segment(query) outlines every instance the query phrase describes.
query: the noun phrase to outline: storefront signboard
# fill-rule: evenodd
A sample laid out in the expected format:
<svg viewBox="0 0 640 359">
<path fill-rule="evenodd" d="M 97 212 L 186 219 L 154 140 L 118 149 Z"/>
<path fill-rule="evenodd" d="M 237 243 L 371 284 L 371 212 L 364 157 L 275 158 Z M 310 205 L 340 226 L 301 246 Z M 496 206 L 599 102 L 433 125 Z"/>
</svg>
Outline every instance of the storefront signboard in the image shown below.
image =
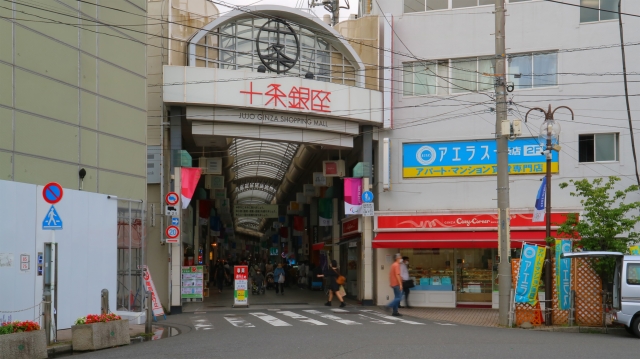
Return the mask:
<svg viewBox="0 0 640 359">
<path fill-rule="evenodd" d="M 138 266 L 138 269 L 143 269 L 143 277 L 145 285 L 146 290 L 150 293 L 152 301 L 152 308 L 154 316 L 164 316 L 164 312 L 159 298 L 157 296 L 157 292 L 153 281 L 150 273 L 146 265 Z"/>
<path fill-rule="evenodd" d="M 440 177 L 457 176 L 484 176 L 497 174 L 497 155 L 495 138 L 485 140 L 418 143 L 403 143 L 402 169 L 404 178 Z M 519 138 L 509 142 L 509 173 L 513 175 L 532 174 L 541 174 L 546 173 L 546 157 L 542 153 L 542 149 L 536 138 Z M 552 160 L 551 169 L 552 173 L 558 173 L 559 168 L 558 155 L 557 151 L 552 151 Z"/>
<path fill-rule="evenodd" d="M 555 244 L 556 266 L 555 264 L 556 274 L 556 284 L 558 296 L 558 308 L 561 310 L 566 310 L 570 309 L 571 276 L 571 259 L 567 258 L 561 260 L 561 253 L 570 253 L 572 250 L 572 244 L 571 240 L 562 240 L 556 239 Z"/>
<path fill-rule="evenodd" d="M 343 220 L 342 227 L 342 234 L 343 236 L 355 233 L 361 233 L 360 226 L 360 217 L 356 217 L 354 218 L 349 218 L 345 220 Z"/>
<path fill-rule="evenodd" d="M 234 307 L 239 306 L 248 306 L 248 266 L 244 265 L 239 266 L 234 266 Z"/>
<path fill-rule="evenodd" d="M 375 232 L 387 232 L 391 231 L 396 232 L 427 231 L 432 230 L 436 231 L 449 230 L 465 231 L 472 230 L 497 230 L 498 220 L 498 214 L 427 214 L 423 215 L 377 215 L 375 223 Z M 532 214 L 510 214 L 510 225 L 513 230 L 514 227 L 527 228 L 544 228 L 544 223 L 534 223 Z M 557 223 L 563 223 L 566 221 L 567 213 L 552 213 L 551 218 L 552 228 L 557 228 Z"/>
<path fill-rule="evenodd" d="M 236 204 L 234 207 L 234 215 L 236 218 L 243 217 L 248 217 L 271 218 L 278 218 L 278 204 L 250 205 L 244 205 Z"/>
<path fill-rule="evenodd" d="M 186 299 L 203 299 L 203 291 L 204 285 L 203 278 L 204 266 L 182 266 L 181 281 L 181 298 Z"/>
</svg>

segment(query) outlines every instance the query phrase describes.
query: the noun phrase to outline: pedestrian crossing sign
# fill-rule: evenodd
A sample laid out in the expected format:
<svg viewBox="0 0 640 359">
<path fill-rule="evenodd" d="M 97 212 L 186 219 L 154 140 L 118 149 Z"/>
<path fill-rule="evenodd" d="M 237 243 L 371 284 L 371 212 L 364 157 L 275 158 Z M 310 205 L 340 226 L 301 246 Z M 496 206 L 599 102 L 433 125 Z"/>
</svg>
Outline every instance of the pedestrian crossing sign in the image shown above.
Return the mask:
<svg viewBox="0 0 640 359">
<path fill-rule="evenodd" d="M 63 224 L 62 220 L 56 210 L 53 204 L 48 211 L 42 223 L 42 230 L 59 230 L 63 229 Z"/>
</svg>

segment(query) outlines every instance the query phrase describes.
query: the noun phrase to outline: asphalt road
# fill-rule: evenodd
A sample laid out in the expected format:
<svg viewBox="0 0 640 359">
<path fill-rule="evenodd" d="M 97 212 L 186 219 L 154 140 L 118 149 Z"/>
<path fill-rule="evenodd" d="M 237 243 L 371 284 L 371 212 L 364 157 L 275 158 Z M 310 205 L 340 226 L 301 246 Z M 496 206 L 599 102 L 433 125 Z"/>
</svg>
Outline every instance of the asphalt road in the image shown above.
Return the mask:
<svg viewBox="0 0 640 359">
<path fill-rule="evenodd" d="M 476 327 L 428 321 L 404 316 L 402 321 L 393 319 L 383 309 L 367 307 L 347 306 L 347 312 L 336 311 L 336 307 L 327 307 L 315 305 L 265 305 L 247 309 L 217 308 L 211 311 L 172 315 L 166 323 L 178 328 L 182 333 L 176 337 L 84 354 L 77 356 L 91 358 L 368 358 L 539 358 L 636 358 L 640 356 L 640 340 L 625 334 L 599 334 L 543 332 L 529 330 Z"/>
</svg>

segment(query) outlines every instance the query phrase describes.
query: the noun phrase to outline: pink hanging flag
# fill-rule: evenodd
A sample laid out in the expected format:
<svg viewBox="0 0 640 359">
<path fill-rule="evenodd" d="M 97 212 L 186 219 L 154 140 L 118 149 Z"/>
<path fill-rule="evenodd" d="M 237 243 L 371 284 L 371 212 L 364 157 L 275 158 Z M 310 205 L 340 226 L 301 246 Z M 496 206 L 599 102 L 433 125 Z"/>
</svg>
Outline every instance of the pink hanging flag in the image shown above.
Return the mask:
<svg viewBox="0 0 640 359">
<path fill-rule="evenodd" d="M 195 168 L 181 167 L 181 192 L 182 208 L 185 209 L 187 208 L 195 192 L 201 174 L 202 168 Z"/>
<path fill-rule="evenodd" d="M 358 214 L 361 212 L 362 202 L 362 178 L 344 178 L 344 195 L 345 211 L 345 215 L 349 215 Z"/>
</svg>

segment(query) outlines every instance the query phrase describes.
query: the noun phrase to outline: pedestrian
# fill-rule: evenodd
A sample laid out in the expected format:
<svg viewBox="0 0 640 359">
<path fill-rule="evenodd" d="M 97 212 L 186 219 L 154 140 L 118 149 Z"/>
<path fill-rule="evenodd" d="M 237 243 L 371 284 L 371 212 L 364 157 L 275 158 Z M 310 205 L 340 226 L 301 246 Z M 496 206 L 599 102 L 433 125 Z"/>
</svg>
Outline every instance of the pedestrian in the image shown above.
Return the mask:
<svg viewBox="0 0 640 359">
<path fill-rule="evenodd" d="M 222 263 L 219 263 L 216 270 L 215 275 L 217 283 L 217 286 L 220 294 L 222 290 L 224 285 L 225 279 L 229 279 L 226 273 L 226 271 Z"/>
<path fill-rule="evenodd" d="M 284 284 L 286 277 L 285 272 L 281 263 L 280 262 L 274 272 L 274 285 L 276 290 L 276 294 L 281 293 L 284 295 Z"/>
<path fill-rule="evenodd" d="M 324 274 L 319 276 L 327 278 L 327 283 L 329 291 L 328 294 L 328 301 L 324 304 L 327 306 L 332 306 L 332 300 L 334 295 L 339 299 L 340 303 L 340 307 L 345 307 L 344 299 L 343 298 L 344 294 L 342 286 L 344 283 L 345 278 L 341 275 L 337 266 L 337 261 L 332 259 L 331 263 L 331 267 L 325 270 Z"/>
<path fill-rule="evenodd" d="M 402 280 L 400 272 L 400 264 L 402 261 L 402 257 L 400 253 L 395 254 L 395 262 L 391 266 L 390 270 L 389 279 L 390 285 L 393 290 L 394 294 L 394 298 L 387 306 L 387 308 L 391 308 L 393 310 L 392 315 L 395 316 L 403 316 L 398 312 L 398 308 L 401 301 L 403 288 L 402 284 Z"/>
<path fill-rule="evenodd" d="M 409 275 L 408 268 L 409 262 L 409 258 L 405 256 L 400 264 L 400 271 L 402 282 L 402 287 L 405 300 L 406 308 L 410 309 L 408 298 L 409 298 L 410 290 L 414 285 L 414 284 Z M 402 305 L 398 307 L 403 308 Z"/>
<path fill-rule="evenodd" d="M 267 274 L 273 272 L 273 264 L 269 263 L 267 263 L 265 267 L 266 267 L 265 270 Z"/>
</svg>

